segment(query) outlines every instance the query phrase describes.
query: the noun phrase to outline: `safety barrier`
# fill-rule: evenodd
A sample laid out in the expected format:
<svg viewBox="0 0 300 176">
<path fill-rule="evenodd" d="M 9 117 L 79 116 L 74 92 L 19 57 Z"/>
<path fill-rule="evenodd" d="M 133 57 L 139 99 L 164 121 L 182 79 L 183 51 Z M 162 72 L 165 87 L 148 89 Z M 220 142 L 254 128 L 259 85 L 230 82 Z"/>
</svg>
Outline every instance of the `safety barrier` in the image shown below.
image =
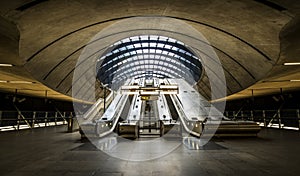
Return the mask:
<svg viewBox="0 0 300 176">
<path fill-rule="evenodd" d="M 24 129 L 31 129 L 35 128 L 51 126 L 64 125 L 69 124 L 67 125 L 71 127 L 72 123 L 73 123 L 74 113 L 72 112 L 68 112 L 48 111 L 0 111 L 0 132 L 3 131 L 19 130 Z"/>
<path fill-rule="evenodd" d="M 260 126 L 267 127 L 284 129 L 288 129 L 299 130 L 300 128 L 300 110 L 298 109 L 283 109 L 279 110 L 256 110 L 236 111 L 225 111 L 224 115 L 229 118 L 234 120 L 236 119 L 249 120 L 257 122 Z"/>
</svg>

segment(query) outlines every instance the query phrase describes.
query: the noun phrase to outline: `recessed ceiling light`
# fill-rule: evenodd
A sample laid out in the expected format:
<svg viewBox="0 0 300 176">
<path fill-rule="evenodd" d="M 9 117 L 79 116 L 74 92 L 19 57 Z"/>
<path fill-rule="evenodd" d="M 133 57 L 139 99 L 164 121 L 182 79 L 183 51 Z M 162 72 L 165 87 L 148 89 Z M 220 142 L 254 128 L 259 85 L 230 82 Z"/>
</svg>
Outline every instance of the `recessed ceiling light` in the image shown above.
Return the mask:
<svg viewBox="0 0 300 176">
<path fill-rule="evenodd" d="M 291 80 L 271 80 L 269 81 L 262 81 L 262 83 L 271 83 L 284 82 L 289 82 Z"/>
<path fill-rule="evenodd" d="M 25 81 L 19 80 L 21 81 L 12 81 L 0 80 L 0 83 L 6 83 L 19 84 L 35 84 L 35 82 Z"/>
<path fill-rule="evenodd" d="M 288 63 L 284 63 L 283 65 L 289 66 L 296 65 L 300 65 L 300 62 L 290 62 Z"/>
<path fill-rule="evenodd" d="M 4 64 L 0 64 L 0 67 L 11 67 L 15 65 L 11 64 L 6 64 L 2 63 Z"/>
<path fill-rule="evenodd" d="M 9 83 L 22 84 L 33 84 L 36 82 L 24 81 L 6 81 Z"/>
</svg>

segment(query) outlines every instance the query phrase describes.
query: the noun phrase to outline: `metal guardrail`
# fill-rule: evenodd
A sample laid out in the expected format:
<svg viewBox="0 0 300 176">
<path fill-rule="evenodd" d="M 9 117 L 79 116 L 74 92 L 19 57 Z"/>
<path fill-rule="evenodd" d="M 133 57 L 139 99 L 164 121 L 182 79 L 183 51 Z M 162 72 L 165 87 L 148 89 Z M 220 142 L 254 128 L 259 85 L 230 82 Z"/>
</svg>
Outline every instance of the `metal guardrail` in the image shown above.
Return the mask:
<svg viewBox="0 0 300 176">
<path fill-rule="evenodd" d="M 67 124 L 73 119 L 74 113 L 72 112 L 47 111 L 23 111 L 17 110 L 19 111 L 0 111 L 0 132 L 3 131 L 8 131 L 26 129 L 30 129 L 42 127 L 52 126 L 63 125 Z"/>
<path fill-rule="evenodd" d="M 229 118 L 235 120 L 241 120 L 239 119 L 245 120 L 249 120 L 254 121 L 260 124 L 260 126 L 284 129 L 290 129 L 299 130 L 300 132 L 300 110 L 298 109 L 281 109 L 279 110 L 250 110 L 235 112 L 237 111 L 225 111 L 224 115 Z"/>
</svg>

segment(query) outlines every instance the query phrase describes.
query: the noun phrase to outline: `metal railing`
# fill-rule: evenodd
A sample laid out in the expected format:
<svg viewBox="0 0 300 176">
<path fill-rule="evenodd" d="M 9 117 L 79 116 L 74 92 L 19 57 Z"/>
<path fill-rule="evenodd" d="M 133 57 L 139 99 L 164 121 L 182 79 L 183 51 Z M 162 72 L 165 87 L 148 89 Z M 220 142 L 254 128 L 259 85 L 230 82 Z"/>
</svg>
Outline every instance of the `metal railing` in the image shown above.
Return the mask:
<svg viewBox="0 0 300 176">
<path fill-rule="evenodd" d="M 300 128 L 300 110 L 298 109 L 280 109 L 278 110 L 256 110 L 234 111 L 225 111 L 224 115 L 229 118 L 235 120 L 249 120 L 257 122 L 260 126 L 267 127 L 285 129 L 290 129 L 299 130 Z"/>
<path fill-rule="evenodd" d="M 73 112 L 69 112 L 49 111 L 22 111 L 18 110 L 16 111 L 0 111 L 0 132 L 3 131 L 19 130 L 24 129 L 31 129 L 35 128 L 51 126 L 64 125 L 68 124 L 69 121 L 73 119 Z"/>
</svg>

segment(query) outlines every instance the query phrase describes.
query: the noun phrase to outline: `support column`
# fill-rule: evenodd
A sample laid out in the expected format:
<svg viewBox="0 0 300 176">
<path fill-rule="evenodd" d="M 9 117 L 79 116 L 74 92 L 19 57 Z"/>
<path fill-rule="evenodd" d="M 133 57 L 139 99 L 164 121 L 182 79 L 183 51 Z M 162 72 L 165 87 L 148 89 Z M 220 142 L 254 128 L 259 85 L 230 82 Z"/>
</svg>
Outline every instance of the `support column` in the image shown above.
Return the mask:
<svg viewBox="0 0 300 176">
<path fill-rule="evenodd" d="M 46 89 L 45 91 L 45 103 L 47 103 L 48 99 L 47 100 L 48 95 L 48 91 Z"/>
<path fill-rule="evenodd" d="M 70 117 L 68 119 L 68 132 L 72 132 L 80 130 L 79 129 L 79 125 L 75 114 L 75 117 L 73 113 L 74 112 L 70 112 Z M 112 125 L 111 123 L 110 126 Z"/>
<path fill-rule="evenodd" d="M 71 113 L 68 119 L 68 126 L 67 124 L 68 128 L 68 132 L 72 132 L 73 130 L 73 118 Z"/>
</svg>

